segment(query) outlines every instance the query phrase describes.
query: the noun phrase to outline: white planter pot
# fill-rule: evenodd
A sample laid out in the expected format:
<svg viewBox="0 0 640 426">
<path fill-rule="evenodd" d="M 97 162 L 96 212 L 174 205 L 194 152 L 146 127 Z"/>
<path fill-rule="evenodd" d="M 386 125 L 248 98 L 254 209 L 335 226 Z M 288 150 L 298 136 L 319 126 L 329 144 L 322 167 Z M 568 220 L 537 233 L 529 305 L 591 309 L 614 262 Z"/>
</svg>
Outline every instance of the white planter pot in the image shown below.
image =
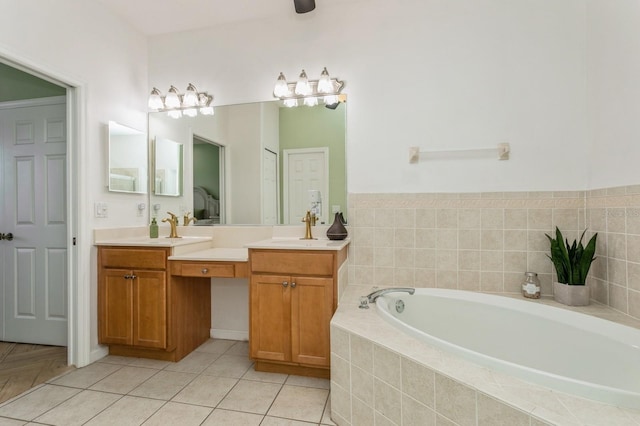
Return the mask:
<svg viewBox="0 0 640 426">
<path fill-rule="evenodd" d="M 590 300 L 590 288 L 586 285 L 571 285 L 555 282 L 554 283 L 554 299 L 558 302 L 570 306 L 585 306 L 589 304 Z"/>
</svg>

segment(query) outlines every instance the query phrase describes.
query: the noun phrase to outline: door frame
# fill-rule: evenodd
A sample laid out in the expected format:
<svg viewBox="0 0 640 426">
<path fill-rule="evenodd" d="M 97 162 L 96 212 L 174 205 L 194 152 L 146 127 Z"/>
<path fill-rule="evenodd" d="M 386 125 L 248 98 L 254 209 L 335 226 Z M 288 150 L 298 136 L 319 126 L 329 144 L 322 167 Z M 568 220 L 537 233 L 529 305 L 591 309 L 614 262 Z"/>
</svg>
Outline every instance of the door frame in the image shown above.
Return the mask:
<svg viewBox="0 0 640 426">
<path fill-rule="evenodd" d="M 290 155 L 314 153 L 324 153 L 324 159 L 325 181 L 321 192 L 322 198 L 322 214 L 328 222 L 329 220 L 328 214 L 329 192 L 329 147 L 316 147 L 314 148 L 288 149 L 283 149 L 283 197 L 284 223 L 289 225 L 289 199 L 288 195 L 289 183 L 289 175 L 288 164 Z M 305 213 L 302 211 L 301 215 Z"/>
<path fill-rule="evenodd" d="M 90 271 L 92 247 L 92 236 L 87 227 L 87 217 L 80 213 L 90 211 L 87 180 L 88 148 L 81 141 L 86 139 L 86 107 L 86 84 L 67 74 L 35 62 L 12 51 L 7 50 L 0 45 L 0 62 L 66 88 L 67 132 L 66 170 L 67 212 L 67 247 L 69 255 L 67 260 L 68 276 L 67 290 L 68 328 L 67 364 L 79 367 L 87 365 L 91 362 L 91 297 L 90 290 L 91 276 Z"/>
<path fill-rule="evenodd" d="M 219 171 L 218 173 L 219 177 L 219 199 L 220 207 L 219 212 L 220 224 L 226 224 L 227 210 L 226 184 L 227 180 L 227 172 L 226 168 L 227 160 L 226 158 L 227 154 L 227 147 L 224 145 L 202 136 L 190 130 L 190 139 L 192 142 L 192 147 L 195 145 L 195 139 L 196 139 L 219 148 L 219 165 L 218 163 Z M 191 194 L 192 200 L 190 205 L 193 206 L 193 190 L 195 179 L 193 172 L 193 167 L 194 157 L 192 148 L 190 164 L 192 169 L 191 180 L 192 178 L 191 187 Z"/>
</svg>

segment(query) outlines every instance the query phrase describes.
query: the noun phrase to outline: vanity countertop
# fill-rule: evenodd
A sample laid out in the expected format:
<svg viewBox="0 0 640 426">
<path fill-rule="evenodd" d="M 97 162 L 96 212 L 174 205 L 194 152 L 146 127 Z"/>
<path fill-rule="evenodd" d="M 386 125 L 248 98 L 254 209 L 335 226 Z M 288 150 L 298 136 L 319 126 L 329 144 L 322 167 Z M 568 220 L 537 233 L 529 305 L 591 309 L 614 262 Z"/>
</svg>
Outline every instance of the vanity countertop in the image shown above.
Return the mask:
<svg viewBox="0 0 640 426">
<path fill-rule="evenodd" d="M 245 247 L 253 249 L 269 249 L 292 250 L 325 250 L 338 251 L 342 249 L 350 243 L 350 239 L 340 240 L 318 239 L 312 239 L 310 240 L 298 238 L 271 238 L 245 244 Z"/>
<path fill-rule="evenodd" d="M 101 240 L 96 240 L 94 245 L 101 246 L 118 246 L 147 247 L 176 247 L 202 243 L 211 243 L 212 237 L 186 236 L 179 238 L 175 238 L 161 237 L 157 238 L 141 237 L 121 238 L 117 238 Z"/>
<path fill-rule="evenodd" d="M 169 260 L 203 261 L 223 261 L 244 262 L 248 261 L 248 248 L 211 248 L 209 249 L 201 250 L 178 255 L 173 255 L 168 257 Z"/>
</svg>

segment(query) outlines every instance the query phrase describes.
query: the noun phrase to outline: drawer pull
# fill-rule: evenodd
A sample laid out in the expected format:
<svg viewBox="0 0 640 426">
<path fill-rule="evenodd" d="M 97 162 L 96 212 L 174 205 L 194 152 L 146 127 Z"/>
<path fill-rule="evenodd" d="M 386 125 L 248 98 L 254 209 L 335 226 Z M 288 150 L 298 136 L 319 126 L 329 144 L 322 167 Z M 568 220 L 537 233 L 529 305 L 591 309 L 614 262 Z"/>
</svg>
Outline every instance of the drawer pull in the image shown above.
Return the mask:
<svg viewBox="0 0 640 426">
<path fill-rule="evenodd" d="M 208 269 L 207 268 L 203 268 L 201 272 L 203 273 L 201 274 L 206 274 L 208 273 Z"/>
<path fill-rule="evenodd" d="M 125 276 L 124 274 L 124 279 L 130 279 L 132 280 L 137 278 L 137 276 L 133 274 L 126 274 Z"/>
<path fill-rule="evenodd" d="M 291 288 L 295 288 L 296 287 L 296 283 L 294 282 L 291 283 Z"/>
<path fill-rule="evenodd" d="M 288 286 L 288 282 L 287 281 L 283 281 L 282 284 L 282 286 L 286 288 Z"/>
</svg>

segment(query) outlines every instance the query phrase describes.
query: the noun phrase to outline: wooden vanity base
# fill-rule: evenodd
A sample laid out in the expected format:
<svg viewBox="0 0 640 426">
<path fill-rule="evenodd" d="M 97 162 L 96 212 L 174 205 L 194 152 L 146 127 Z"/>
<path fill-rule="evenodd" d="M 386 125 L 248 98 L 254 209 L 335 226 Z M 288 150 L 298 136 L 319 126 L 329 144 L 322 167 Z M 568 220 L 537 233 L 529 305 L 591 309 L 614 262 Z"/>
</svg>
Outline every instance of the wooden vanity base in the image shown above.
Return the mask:
<svg viewBox="0 0 640 426">
<path fill-rule="evenodd" d="M 326 379 L 330 378 L 330 368 L 307 367 L 298 365 L 287 364 L 283 364 L 272 362 L 256 360 L 254 366 L 255 371 L 275 373 L 286 374 L 291 374 L 301 376 L 313 377 Z"/>
</svg>

